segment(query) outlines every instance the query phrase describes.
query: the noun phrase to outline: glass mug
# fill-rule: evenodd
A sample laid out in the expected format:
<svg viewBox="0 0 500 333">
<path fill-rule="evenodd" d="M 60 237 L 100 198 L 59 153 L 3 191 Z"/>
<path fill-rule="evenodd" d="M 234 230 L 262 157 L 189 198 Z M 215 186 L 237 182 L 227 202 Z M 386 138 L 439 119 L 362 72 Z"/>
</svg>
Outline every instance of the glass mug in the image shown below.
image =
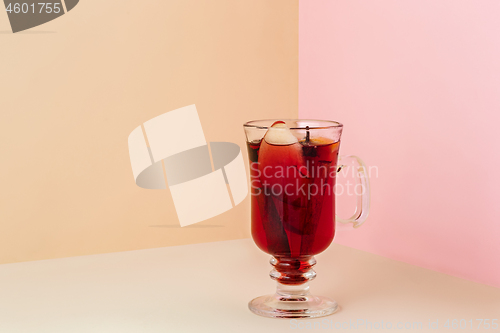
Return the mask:
<svg viewBox="0 0 500 333">
<path fill-rule="evenodd" d="M 277 281 L 277 292 L 273 295 L 261 296 L 249 302 L 249 307 L 252 312 L 265 317 L 286 318 L 311 318 L 329 315 L 339 310 L 337 303 L 329 298 L 310 295 L 308 282 L 315 278 L 316 274 L 312 268 L 316 263 L 314 256 L 324 251 L 332 242 L 335 232 L 335 222 L 346 224 L 352 223 L 353 227 L 359 227 L 367 218 L 369 211 L 369 181 L 364 163 L 356 156 L 338 157 L 340 141 L 343 125 L 337 122 L 321 120 L 258 120 L 244 123 L 250 167 L 251 193 L 251 229 L 253 240 L 260 249 L 272 256 L 270 263 L 274 267 L 270 273 L 271 278 Z M 344 164 L 353 163 L 357 170 L 358 185 L 363 189 L 357 195 L 357 206 L 354 215 L 345 221 L 335 216 L 335 186 L 336 176 Z"/>
</svg>

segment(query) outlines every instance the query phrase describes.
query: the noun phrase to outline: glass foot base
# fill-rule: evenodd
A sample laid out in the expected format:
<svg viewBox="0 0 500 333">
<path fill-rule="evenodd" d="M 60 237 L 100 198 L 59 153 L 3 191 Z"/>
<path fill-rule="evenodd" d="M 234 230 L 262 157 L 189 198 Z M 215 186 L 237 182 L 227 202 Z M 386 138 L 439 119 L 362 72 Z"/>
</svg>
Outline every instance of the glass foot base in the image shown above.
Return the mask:
<svg viewBox="0 0 500 333">
<path fill-rule="evenodd" d="M 314 318 L 326 316 L 334 313 L 340 309 L 337 302 L 326 297 L 307 295 L 290 297 L 289 295 L 274 294 L 259 297 L 249 302 L 249 309 L 256 314 L 264 317 L 281 318 Z"/>
</svg>

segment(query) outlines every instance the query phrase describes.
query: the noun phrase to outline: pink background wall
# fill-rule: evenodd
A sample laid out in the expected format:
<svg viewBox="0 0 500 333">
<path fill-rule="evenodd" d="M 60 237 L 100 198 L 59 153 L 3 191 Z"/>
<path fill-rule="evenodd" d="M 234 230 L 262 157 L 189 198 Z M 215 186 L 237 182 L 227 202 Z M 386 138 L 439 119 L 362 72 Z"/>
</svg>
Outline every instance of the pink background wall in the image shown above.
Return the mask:
<svg viewBox="0 0 500 333">
<path fill-rule="evenodd" d="M 346 1 L 310 0 L 300 2 L 299 21 L 299 113 L 302 118 L 321 118 L 338 120 L 345 125 L 341 154 L 360 154 L 368 165 L 379 167 L 378 177 L 372 177 L 372 211 L 367 223 L 359 230 L 339 232 L 335 242 L 478 282 L 500 287 L 500 154 L 500 0 L 469 1 L 455 0 L 352 0 Z"/>
</svg>

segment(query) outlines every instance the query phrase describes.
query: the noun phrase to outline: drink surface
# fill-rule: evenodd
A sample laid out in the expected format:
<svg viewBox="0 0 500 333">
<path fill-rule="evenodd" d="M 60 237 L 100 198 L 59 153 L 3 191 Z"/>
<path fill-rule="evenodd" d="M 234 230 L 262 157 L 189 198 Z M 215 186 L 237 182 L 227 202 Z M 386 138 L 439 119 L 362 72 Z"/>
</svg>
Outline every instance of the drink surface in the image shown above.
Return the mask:
<svg viewBox="0 0 500 333">
<path fill-rule="evenodd" d="M 304 140 L 286 145 L 276 145 L 268 143 L 264 139 L 247 143 L 248 154 L 250 159 L 251 191 L 252 236 L 258 247 L 265 252 L 276 257 L 300 258 L 315 255 L 325 250 L 332 242 L 335 231 L 335 210 L 334 191 L 339 143 L 328 139 L 316 138 L 308 141 Z"/>
</svg>

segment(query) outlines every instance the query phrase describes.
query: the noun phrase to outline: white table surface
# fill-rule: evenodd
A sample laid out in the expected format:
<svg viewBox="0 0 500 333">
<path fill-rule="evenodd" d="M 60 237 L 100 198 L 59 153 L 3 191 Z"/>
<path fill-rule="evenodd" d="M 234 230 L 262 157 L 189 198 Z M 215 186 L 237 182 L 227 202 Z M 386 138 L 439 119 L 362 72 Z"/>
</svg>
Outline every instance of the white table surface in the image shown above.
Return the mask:
<svg viewBox="0 0 500 333">
<path fill-rule="evenodd" d="M 360 326 L 350 326 L 348 330 L 355 332 L 375 332 L 376 323 L 399 325 L 421 322 L 423 328 L 392 330 L 396 331 L 441 332 L 451 331 L 470 332 L 500 332 L 500 329 L 461 329 L 444 328 L 447 319 L 473 319 L 475 328 L 479 322 L 474 319 L 500 319 L 500 289 L 468 281 L 335 244 L 317 258 L 317 278 L 311 284 L 312 292 L 335 298 L 341 306 L 341 311 L 331 316 L 319 319 L 295 321 L 265 318 L 252 314 L 247 307 L 248 301 L 254 297 L 274 291 L 274 282 L 267 276 L 271 268 L 268 262 L 269 256 L 259 251 L 250 239 L 238 240 L 49 260 L 0 265 L 0 333 L 45 332 L 49 333 L 108 332 L 276 332 L 299 331 L 340 331 L 334 328 L 360 321 Z M 429 328 L 429 320 L 434 323 L 438 320 L 439 330 Z M 372 330 L 361 324 L 361 320 L 372 323 Z M 316 322 L 316 329 L 305 329 Z"/>
</svg>

